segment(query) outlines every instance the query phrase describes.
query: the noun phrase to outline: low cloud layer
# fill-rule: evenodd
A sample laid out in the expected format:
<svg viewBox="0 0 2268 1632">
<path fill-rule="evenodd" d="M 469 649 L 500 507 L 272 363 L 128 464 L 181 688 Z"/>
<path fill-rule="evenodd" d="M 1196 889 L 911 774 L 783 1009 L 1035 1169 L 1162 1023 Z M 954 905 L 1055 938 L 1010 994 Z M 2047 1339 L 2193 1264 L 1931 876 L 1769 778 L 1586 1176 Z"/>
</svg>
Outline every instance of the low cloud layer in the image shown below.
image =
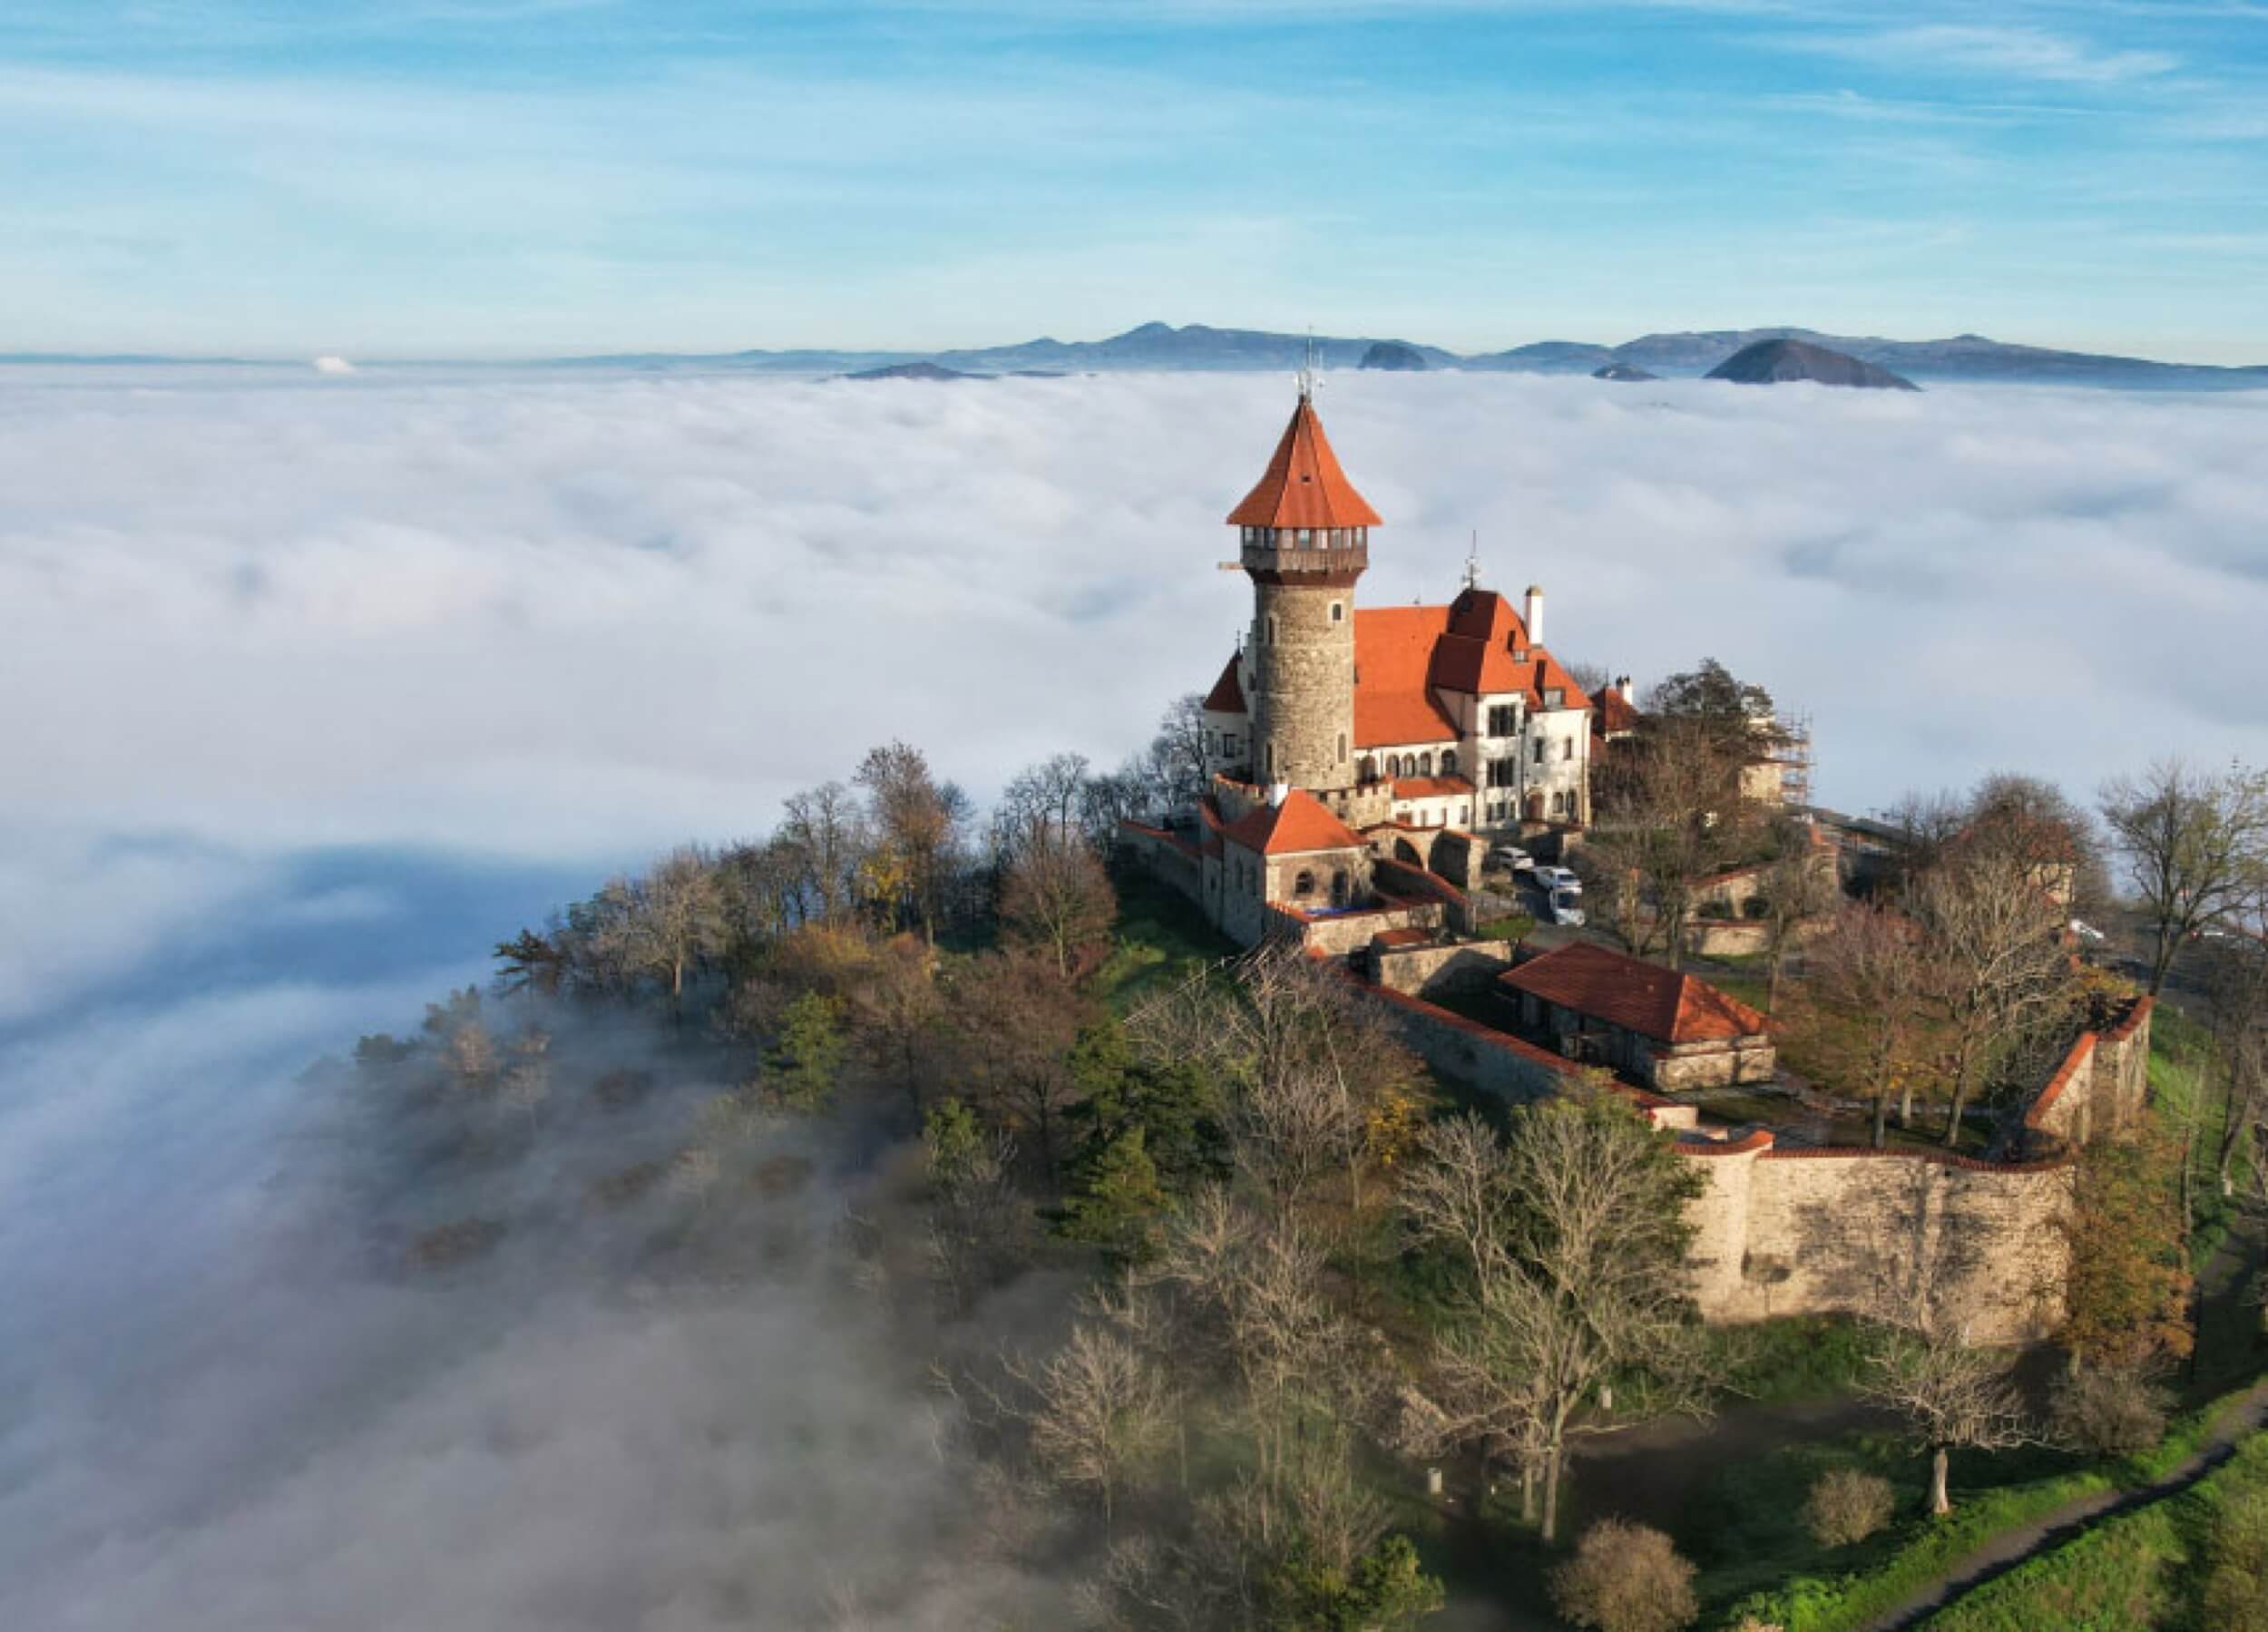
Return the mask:
<svg viewBox="0 0 2268 1632">
<path fill-rule="evenodd" d="M 1143 740 L 1167 698 L 1211 680 L 1247 609 L 1221 516 L 1261 470 L 1290 404 L 1285 380 L 1203 377 L 881 386 L 529 375 L 220 375 L 29 374 L 0 386 L 0 1624 L 53 1628 L 490 1627 L 970 1624 L 1002 1605 L 1060 1623 L 1044 1586 L 968 1564 L 964 1491 L 939 1456 L 935 1405 L 826 1245 L 846 1190 L 786 1198 L 809 1244 L 720 1292 L 500 1259 L 492 1277 L 407 1281 L 344 1197 L 353 1152 L 298 1069 L 479 972 L 485 944 L 659 845 L 764 829 L 786 792 L 846 772 L 867 745 L 902 736 L 982 794 L 1030 759 L 1068 747 L 1107 763 Z M 1374 605 L 1452 592 L 1474 530 L 1490 582 L 1547 587 L 1550 645 L 1649 679 L 1712 654 L 1814 718 L 1823 800 L 1859 809 L 2004 767 L 2057 777 L 2076 793 L 2164 752 L 2268 761 L 2267 396 L 2183 399 L 2018 390 L 1873 394 L 1533 379 L 1354 376 L 1331 382 L 1324 410 L 1347 469 L 1386 518 L 1364 593 Z"/>
</svg>

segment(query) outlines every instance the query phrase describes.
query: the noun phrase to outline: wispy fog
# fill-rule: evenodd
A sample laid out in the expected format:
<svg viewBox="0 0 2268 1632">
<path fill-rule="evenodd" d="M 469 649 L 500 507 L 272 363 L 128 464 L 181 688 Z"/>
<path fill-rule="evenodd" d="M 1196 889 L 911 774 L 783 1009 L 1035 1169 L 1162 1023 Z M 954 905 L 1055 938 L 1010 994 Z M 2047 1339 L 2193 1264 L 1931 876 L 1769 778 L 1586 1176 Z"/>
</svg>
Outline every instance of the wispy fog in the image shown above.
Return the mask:
<svg viewBox="0 0 2268 1632">
<path fill-rule="evenodd" d="M 0 1626 L 26 1628 L 495 1627 L 961 1626 L 1006 1606 L 1061 1625 L 1050 1588 L 987 1566 L 940 1404 L 845 1227 L 888 1201 L 887 1151 L 805 1149 L 808 1177 L 739 1197 L 740 1256 L 647 1263 L 653 1218 L 591 1215 L 588 1185 L 679 1133 L 704 1068 L 679 1053 L 658 1068 L 674 1087 L 624 1119 L 589 1119 L 506 1187 L 515 1227 L 491 1256 L 443 1273 L 406 1273 L 404 1245 L 463 1199 L 426 1185 L 352 1088 L 299 1073 L 482 972 L 486 944 L 664 843 L 768 827 L 783 793 L 847 772 L 868 745 L 901 736 L 978 792 L 1062 747 L 1109 763 L 1146 738 L 1163 701 L 1215 673 L 1246 606 L 1220 517 L 1260 470 L 1290 404 L 1287 381 L 1198 376 L 879 386 L 507 374 L 420 380 L 368 370 L 351 377 L 48 373 L 0 383 Z M 2091 786 L 2164 751 L 2268 761 L 2268 395 L 2195 400 L 2012 389 L 1873 394 L 1537 379 L 1353 376 L 1331 382 L 1324 410 L 1348 470 L 1387 519 L 1364 591 L 1374 604 L 1452 591 L 1474 529 L 1491 582 L 1546 585 L 1553 648 L 1650 679 L 1712 654 L 1815 717 L 1822 799 L 1858 809 L 2006 767 Z"/>
</svg>

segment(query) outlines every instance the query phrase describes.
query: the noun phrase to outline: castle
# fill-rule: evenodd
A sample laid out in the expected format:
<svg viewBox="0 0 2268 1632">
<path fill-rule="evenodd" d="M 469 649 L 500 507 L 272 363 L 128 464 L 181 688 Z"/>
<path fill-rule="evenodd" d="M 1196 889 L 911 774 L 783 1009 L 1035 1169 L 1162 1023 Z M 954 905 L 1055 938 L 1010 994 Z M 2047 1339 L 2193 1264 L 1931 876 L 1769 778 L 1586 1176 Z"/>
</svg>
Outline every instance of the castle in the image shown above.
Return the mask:
<svg viewBox="0 0 2268 1632">
<path fill-rule="evenodd" d="M 1465 887 L 1478 882 L 1485 836 L 1579 828 L 1589 821 L 1592 700 L 1542 644 L 1543 591 L 1530 586 L 1520 608 L 1479 584 L 1473 569 L 1457 597 L 1444 605 L 1360 609 L 1354 598 L 1379 516 L 1343 472 L 1313 402 L 1312 374 L 1303 374 L 1297 404 L 1263 476 L 1228 515 L 1253 591 L 1252 625 L 1204 700 L 1206 767 L 1212 787 L 1195 812 L 1201 878 L 1186 880 L 1217 926 L 1246 943 L 1264 938 L 1273 916 L 1307 919 L 1374 906 L 1377 862 L 1398 861 Z"/>
</svg>

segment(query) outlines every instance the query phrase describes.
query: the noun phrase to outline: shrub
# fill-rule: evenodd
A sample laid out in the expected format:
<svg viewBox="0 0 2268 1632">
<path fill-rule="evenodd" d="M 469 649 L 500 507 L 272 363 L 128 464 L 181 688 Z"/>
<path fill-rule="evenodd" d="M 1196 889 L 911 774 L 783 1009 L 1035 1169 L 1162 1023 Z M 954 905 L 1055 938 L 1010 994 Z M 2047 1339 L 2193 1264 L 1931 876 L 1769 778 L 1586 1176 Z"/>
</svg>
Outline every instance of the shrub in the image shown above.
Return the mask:
<svg viewBox="0 0 2268 1632">
<path fill-rule="evenodd" d="M 2208 1572 L 2203 1588 L 2203 1625 L 2219 1627 L 2256 1627 L 2268 1625 L 2268 1490 L 2234 1490 L 2224 1500 L 2211 1525 L 2207 1547 Z"/>
<path fill-rule="evenodd" d="M 1878 1532 L 1889 1522 L 1894 1504 L 1893 1490 L 1886 1479 L 1854 1469 L 1840 1468 L 1828 1471 L 1813 1484 L 1804 1509 L 1804 1527 L 1823 1547 L 1833 1548 L 1852 1545 Z"/>
<path fill-rule="evenodd" d="M 2152 1449 L 2164 1436 L 2166 1425 L 2166 1395 L 2136 1372 L 2121 1368 L 2082 1367 L 2056 1388 L 2050 1413 L 2058 1437 L 2075 1448 L 2100 1456 L 2129 1456 Z"/>
<path fill-rule="evenodd" d="M 1552 1599 L 1563 1616 L 1575 1625 L 1602 1632 L 1674 1632 L 1691 1624 L 1700 1613 L 1692 1585 L 1696 1568 L 1677 1553 L 1669 1537 L 1657 1529 L 1609 1518 L 1595 1524 L 1584 1533 L 1572 1558 L 1550 1572 Z"/>
</svg>

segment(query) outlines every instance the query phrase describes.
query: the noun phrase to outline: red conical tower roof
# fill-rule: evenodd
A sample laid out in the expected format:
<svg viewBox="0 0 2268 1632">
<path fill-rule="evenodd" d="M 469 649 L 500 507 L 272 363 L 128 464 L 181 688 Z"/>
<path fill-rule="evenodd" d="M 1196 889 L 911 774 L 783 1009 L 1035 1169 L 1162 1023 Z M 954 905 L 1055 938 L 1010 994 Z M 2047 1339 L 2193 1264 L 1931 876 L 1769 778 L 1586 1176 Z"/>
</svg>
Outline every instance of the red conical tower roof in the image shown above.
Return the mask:
<svg viewBox="0 0 2268 1632">
<path fill-rule="evenodd" d="M 1381 524 L 1381 519 L 1352 485 L 1339 465 L 1309 397 L 1304 392 L 1262 480 L 1227 517 L 1228 524 L 1273 528 L 1339 528 Z"/>
</svg>

